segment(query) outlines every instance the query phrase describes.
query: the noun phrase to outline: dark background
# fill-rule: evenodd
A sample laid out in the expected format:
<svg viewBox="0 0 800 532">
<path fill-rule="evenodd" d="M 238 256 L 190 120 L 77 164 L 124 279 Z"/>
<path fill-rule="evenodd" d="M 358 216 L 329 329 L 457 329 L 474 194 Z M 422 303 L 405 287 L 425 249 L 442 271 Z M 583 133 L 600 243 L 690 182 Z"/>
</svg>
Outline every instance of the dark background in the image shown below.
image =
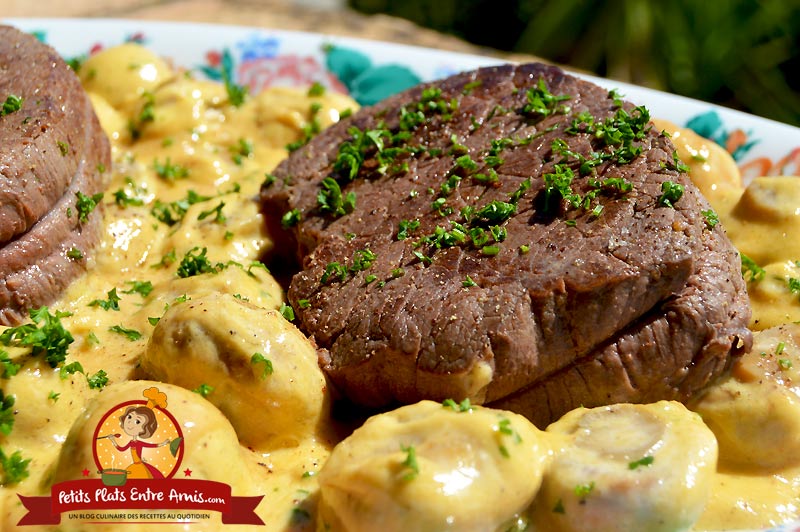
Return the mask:
<svg viewBox="0 0 800 532">
<path fill-rule="evenodd" d="M 608 78 L 630 82 L 723 105 L 795 125 L 800 127 L 800 0 L 614 0 L 348 0 L 350 7 L 367 14 L 383 13 L 405 18 L 423 26 L 455 35 L 472 43 L 512 52 L 533 54 L 554 62 L 572 66 Z"/>
</svg>

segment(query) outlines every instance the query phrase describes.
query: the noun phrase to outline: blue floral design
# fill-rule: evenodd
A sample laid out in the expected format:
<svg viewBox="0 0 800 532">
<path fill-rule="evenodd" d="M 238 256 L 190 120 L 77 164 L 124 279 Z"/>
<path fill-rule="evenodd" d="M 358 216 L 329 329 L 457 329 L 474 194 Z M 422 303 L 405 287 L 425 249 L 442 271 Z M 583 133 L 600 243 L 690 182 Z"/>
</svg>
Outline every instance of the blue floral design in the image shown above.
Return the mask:
<svg viewBox="0 0 800 532">
<path fill-rule="evenodd" d="M 255 33 L 250 36 L 247 40 L 239 42 L 236 46 L 241 50 L 241 61 L 245 62 L 249 60 L 253 60 L 265 58 L 272 58 L 277 56 L 280 48 L 281 40 L 275 37 L 270 37 Z"/>
</svg>

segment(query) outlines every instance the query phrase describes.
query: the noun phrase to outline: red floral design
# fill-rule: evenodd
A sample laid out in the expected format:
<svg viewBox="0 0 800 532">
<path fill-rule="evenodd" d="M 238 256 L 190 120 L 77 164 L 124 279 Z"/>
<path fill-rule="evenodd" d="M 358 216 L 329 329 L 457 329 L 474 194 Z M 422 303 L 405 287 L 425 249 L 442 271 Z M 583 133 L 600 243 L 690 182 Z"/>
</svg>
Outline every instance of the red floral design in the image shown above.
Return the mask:
<svg viewBox="0 0 800 532">
<path fill-rule="evenodd" d="M 212 67 L 219 67 L 221 63 L 222 55 L 220 52 L 213 50 L 206 52 L 205 56 L 207 64 Z"/>
<path fill-rule="evenodd" d="M 347 94 L 347 89 L 341 82 L 313 57 L 292 55 L 283 55 L 271 58 L 261 58 L 245 61 L 240 64 L 237 72 L 239 83 L 248 87 L 249 91 L 254 94 L 259 92 L 265 88 L 275 86 L 290 86 L 294 87 L 310 85 L 314 82 L 318 82 L 337 92 Z"/>
</svg>

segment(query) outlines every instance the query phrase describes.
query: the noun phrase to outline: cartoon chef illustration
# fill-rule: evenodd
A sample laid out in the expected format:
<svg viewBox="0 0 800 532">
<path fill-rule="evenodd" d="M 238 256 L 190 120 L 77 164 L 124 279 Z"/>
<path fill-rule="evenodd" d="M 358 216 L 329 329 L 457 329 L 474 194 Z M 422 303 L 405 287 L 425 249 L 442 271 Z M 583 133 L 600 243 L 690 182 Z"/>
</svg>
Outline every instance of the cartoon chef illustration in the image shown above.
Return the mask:
<svg viewBox="0 0 800 532">
<path fill-rule="evenodd" d="M 148 400 L 146 405 L 130 405 L 119 418 L 122 430 L 131 438 L 127 444 L 121 445 L 115 440 L 119 435 L 111 434 L 106 436 L 116 449 L 123 452 L 130 449 L 132 462 L 126 469 L 128 479 L 141 479 L 164 478 L 164 474 L 156 467 L 146 462 L 143 458 L 144 449 L 160 447 L 170 444 L 170 439 L 157 443 L 142 441 L 151 437 L 156 431 L 158 427 L 158 422 L 153 408 L 167 408 L 167 395 L 154 387 L 146 389 L 143 393 L 144 397 Z"/>
</svg>

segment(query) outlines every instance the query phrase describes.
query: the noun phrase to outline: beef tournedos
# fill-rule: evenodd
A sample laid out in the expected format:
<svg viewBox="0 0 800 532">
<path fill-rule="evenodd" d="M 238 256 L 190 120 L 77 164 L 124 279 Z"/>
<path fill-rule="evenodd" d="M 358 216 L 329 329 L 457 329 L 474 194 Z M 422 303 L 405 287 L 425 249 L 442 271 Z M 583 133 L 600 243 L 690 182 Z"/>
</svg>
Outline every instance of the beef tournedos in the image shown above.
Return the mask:
<svg viewBox="0 0 800 532">
<path fill-rule="evenodd" d="M 0 119 L 0 325 L 13 325 L 28 318 L 28 310 L 53 302 L 71 281 L 84 271 L 92 248 L 99 239 L 101 217 L 99 210 L 82 215 L 78 206 L 78 193 L 90 198 L 104 189 L 104 172 L 110 169 L 110 149 L 108 141 L 78 78 L 53 48 L 39 41 L 36 37 L 9 26 L 0 26 L 0 104 L 4 104 Z"/>
<path fill-rule="evenodd" d="M 622 100 L 618 94 L 539 63 L 484 68 L 412 89 L 358 112 L 320 134 L 280 163 L 261 190 L 263 212 L 282 249 L 302 266 L 291 281 L 288 296 L 300 328 L 318 343 L 322 367 L 338 390 L 353 402 L 377 408 L 424 399 L 464 399 L 515 410 L 542 427 L 574 407 L 665 399 L 685 400 L 728 370 L 732 359 L 750 347 L 749 305 L 737 254 L 707 203 L 688 178 L 668 137 L 652 128 L 647 110 Z"/>
</svg>

